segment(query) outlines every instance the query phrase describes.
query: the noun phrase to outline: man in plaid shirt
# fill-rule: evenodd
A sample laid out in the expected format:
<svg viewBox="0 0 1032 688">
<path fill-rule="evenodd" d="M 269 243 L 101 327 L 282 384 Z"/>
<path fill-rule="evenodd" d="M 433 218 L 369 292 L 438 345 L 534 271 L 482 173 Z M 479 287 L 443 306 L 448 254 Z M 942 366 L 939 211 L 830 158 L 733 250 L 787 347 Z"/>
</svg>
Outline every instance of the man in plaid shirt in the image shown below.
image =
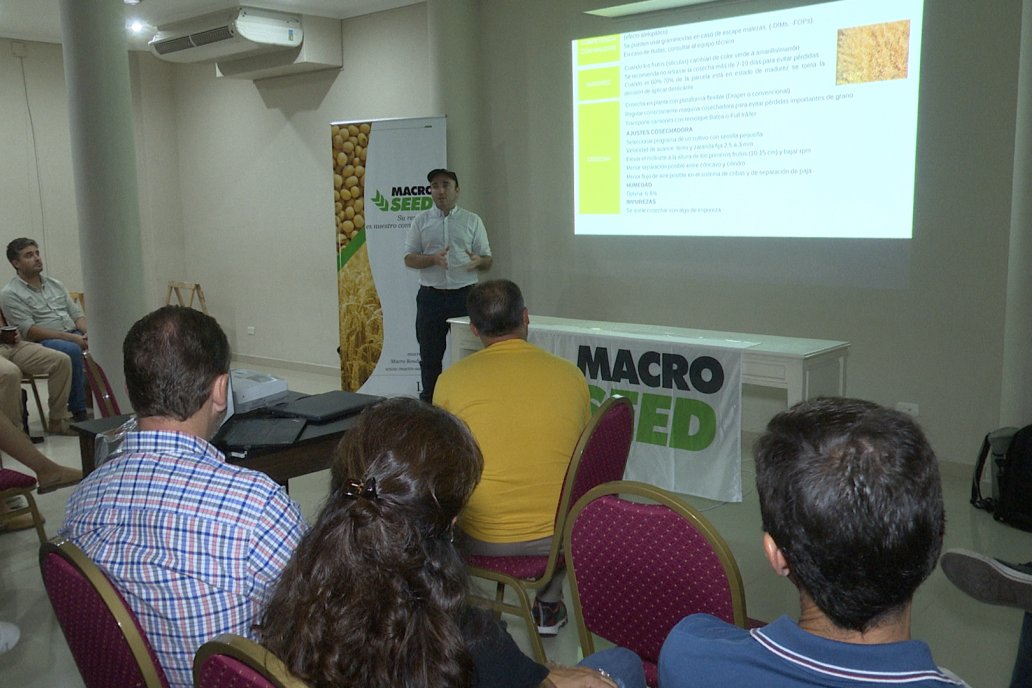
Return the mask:
<svg viewBox="0 0 1032 688">
<path fill-rule="evenodd" d="M 226 463 L 224 456 L 208 442 L 226 411 L 230 354 L 227 338 L 214 318 L 189 308 L 168 305 L 146 316 L 132 326 L 123 344 L 125 375 L 130 400 L 138 418 L 138 431 L 126 436 L 119 453 L 84 479 L 69 501 L 62 534 L 72 540 L 108 575 L 137 616 L 172 687 L 192 687 L 191 665 L 195 652 L 206 641 L 225 631 L 252 637 L 251 627 L 306 527 L 296 504 L 267 475 Z"/>
</svg>

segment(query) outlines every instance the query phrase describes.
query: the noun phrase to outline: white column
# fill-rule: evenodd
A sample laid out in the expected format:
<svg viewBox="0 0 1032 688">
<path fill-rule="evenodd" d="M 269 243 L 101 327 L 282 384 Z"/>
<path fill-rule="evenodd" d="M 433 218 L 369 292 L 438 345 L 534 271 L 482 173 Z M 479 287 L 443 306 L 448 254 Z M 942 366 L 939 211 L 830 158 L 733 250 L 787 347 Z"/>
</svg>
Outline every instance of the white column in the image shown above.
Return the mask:
<svg viewBox="0 0 1032 688">
<path fill-rule="evenodd" d="M 1032 0 L 1023 0 L 1020 48 L 1020 60 L 1017 84 L 1017 104 L 1010 240 L 1008 259 L 1006 317 L 1005 321 L 1001 405 L 1000 410 L 1001 424 L 1022 426 L 1032 422 Z"/>
<path fill-rule="evenodd" d="M 61 0 L 60 8 L 65 76 L 68 93 L 73 168 L 79 223 L 79 234 L 91 353 L 107 372 L 123 412 L 130 412 L 125 390 L 121 350 L 122 341 L 131 324 L 145 312 L 136 162 L 132 126 L 128 53 L 122 0 Z"/>
</svg>

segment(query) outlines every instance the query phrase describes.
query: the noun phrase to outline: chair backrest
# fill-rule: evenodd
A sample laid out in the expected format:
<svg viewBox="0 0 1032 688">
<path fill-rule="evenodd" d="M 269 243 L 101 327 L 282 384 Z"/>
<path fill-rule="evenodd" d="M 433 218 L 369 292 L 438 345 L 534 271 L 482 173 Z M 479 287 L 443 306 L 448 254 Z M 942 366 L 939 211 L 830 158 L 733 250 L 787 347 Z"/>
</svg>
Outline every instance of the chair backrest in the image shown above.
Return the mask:
<svg viewBox="0 0 1032 688">
<path fill-rule="evenodd" d="M 574 452 L 571 467 L 574 482 L 569 499 L 568 509 L 590 489 L 607 482 L 622 480 L 632 444 L 634 424 L 634 409 L 629 399 L 615 394 L 605 401 L 597 411 Z"/>
<path fill-rule="evenodd" d="M 570 509 L 579 496 L 596 485 L 622 479 L 628 456 L 631 452 L 631 441 L 634 433 L 635 413 L 630 399 L 615 394 L 605 400 L 594 413 L 582 431 L 570 460 L 555 509 L 555 534 L 547 557 L 486 557 L 470 556 L 474 566 L 492 568 L 488 563 L 489 559 L 519 561 L 533 569 L 543 565 L 544 573 L 539 570 L 533 577 L 547 581 L 551 580 L 553 571 L 562 565 L 560 555 L 562 534 Z M 517 578 L 526 578 L 520 571 L 502 569 Z"/>
<path fill-rule="evenodd" d="M 69 291 L 69 298 L 77 304 L 85 315 L 86 310 L 85 301 L 85 296 L 83 292 L 75 291 Z"/>
<path fill-rule="evenodd" d="M 628 458 L 633 435 L 634 415 L 633 406 L 628 398 L 615 395 L 607 399 L 592 416 L 582 433 L 574 450 L 566 473 L 557 508 L 553 541 L 550 556 L 549 569 L 545 575 L 550 578 L 551 571 L 558 563 L 558 554 L 561 548 L 561 537 L 570 509 L 583 494 L 597 485 L 622 479 Z"/>
<path fill-rule="evenodd" d="M 101 570 L 77 547 L 68 540 L 56 539 L 44 543 L 40 549 L 40 567 L 46 591 L 80 673 L 87 688 L 104 688 L 110 686 L 144 686 L 148 688 L 168 688 L 168 682 L 134 614 Z"/>
<path fill-rule="evenodd" d="M 242 636 L 231 634 L 223 634 L 201 646 L 196 655 L 193 666 L 195 688 L 307 688 L 307 684 L 291 674 L 281 660 L 260 645 Z"/>
<path fill-rule="evenodd" d="M 84 352 L 84 366 L 89 386 L 94 396 L 99 414 L 104 418 L 122 415 L 116 398 L 107 377 L 102 368 L 96 361 L 89 352 Z"/>
<path fill-rule="evenodd" d="M 589 491 L 572 508 L 563 536 L 563 540 L 575 615 L 584 656 L 594 651 L 592 633 L 639 653 L 650 685 L 656 685 L 656 664 L 663 641 L 675 625 L 686 615 L 703 612 L 745 628 L 748 623 L 741 575 L 731 551 L 716 529 L 696 510 L 666 490 L 642 483 L 621 481 L 601 485 Z M 631 496 L 633 502 L 617 495 Z"/>
</svg>

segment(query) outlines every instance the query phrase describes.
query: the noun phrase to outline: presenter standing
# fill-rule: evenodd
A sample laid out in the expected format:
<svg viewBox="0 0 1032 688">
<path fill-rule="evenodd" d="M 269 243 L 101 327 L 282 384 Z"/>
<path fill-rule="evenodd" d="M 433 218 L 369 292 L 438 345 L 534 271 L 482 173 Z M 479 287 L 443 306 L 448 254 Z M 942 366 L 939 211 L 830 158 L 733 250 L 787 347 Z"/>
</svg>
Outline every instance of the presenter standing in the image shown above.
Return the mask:
<svg viewBox="0 0 1032 688">
<path fill-rule="evenodd" d="M 414 217 L 406 238 L 404 262 L 406 266 L 420 271 L 420 288 L 417 295 L 416 335 L 419 346 L 421 378 L 420 399 L 428 402 L 432 400 L 437 378 L 440 374 L 447 341 L 448 319 L 467 315 L 465 303 L 468 291 L 478 280 L 478 272 L 486 270 L 492 265 L 491 251 L 483 222 L 479 216 L 456 205 L 460 189 L 456 173 L 446 169 L 433 169 L 428 174 L 434 206 Z"/>
</svg>

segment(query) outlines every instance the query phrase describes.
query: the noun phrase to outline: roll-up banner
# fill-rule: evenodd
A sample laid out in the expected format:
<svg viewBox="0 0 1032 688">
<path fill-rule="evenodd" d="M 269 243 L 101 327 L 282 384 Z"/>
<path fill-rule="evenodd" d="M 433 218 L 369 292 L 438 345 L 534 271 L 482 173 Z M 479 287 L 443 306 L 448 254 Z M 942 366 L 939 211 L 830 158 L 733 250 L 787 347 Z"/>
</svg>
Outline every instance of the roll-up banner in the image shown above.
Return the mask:
<svg viewBox="0 0 1032 688">
<path fill-rule="evenodd" d="M 444 117 L 336 122 L 331 125 L 340 327 L 341 387 L 345 390 L 388 396 L 418 395 L 420 381 L 419 356 L 415 333 L 415 299 L 419 284 L 418 271 L 405 268 L 403 258 L 406 233 L 415 215 L 433 206 L 426 174 L 432 169 L 446 166 L 446 121 Z"/>
</svg>

